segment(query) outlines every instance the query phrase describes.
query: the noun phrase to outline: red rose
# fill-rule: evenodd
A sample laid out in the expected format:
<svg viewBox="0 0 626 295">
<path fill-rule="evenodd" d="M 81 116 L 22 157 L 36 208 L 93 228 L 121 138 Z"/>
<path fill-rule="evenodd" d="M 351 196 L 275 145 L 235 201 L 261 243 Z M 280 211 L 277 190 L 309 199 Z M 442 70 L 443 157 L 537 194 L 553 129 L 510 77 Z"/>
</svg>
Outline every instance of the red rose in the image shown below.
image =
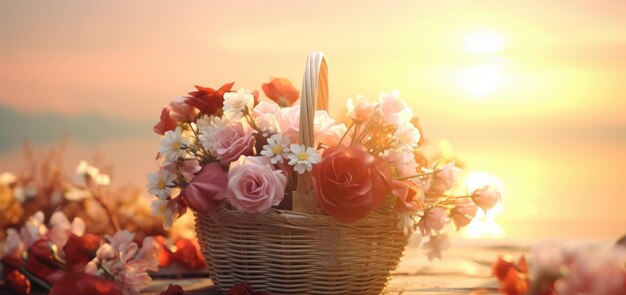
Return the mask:
<svg viewBox="0 0 626 295">
<path fill-rule="evenodd" d="M 43 280 L 49 285 L 53 285 L 61 279 L 64 273 L 61 269 L 60 263 L 55 259 L 52 246 L 54 245 L 49 240 L 39 239 L 28 249 L 28 257 L 25 266 L 26 271 Z"/>
<path fill-rule="evenodd" d="M 100 238 L 91 234 L 87 234 L 81 237 L 80 237 L 72 233 L 63 249 L 66 254 L 66 270 L 80 272 L 84 271 L 85 265 L 95 257 L 97 249 L 99 248 L 100 242 Z"/>
<path fill-rule="evenodd" d="M 173 130 L 178 126 L 176 121 L 170 117 L 172 116 L 170 116 L 171 109 L 169 105 L 163 108 L 161 113 L 160 120 L 153 128 L 154 132 L 163 135 L 165 132 Z"/>
<path fill-rule="evenodd" d="M 392 178 L 387 163 L 382 159 L 372 157 L 361 144 L 354 144 L 348 147 L 341 145 L 327 149 L 322 156 L 322 161 L 313 167 L 312 174 L 313 184 L 318 203 L 323 211 L 340 222 L 349 223 L 365 217 L 369 212 L 382 206 L 386 197 L 390 194 Z"/>
<path fill-rule="evenodd" d="M 225 92 L 230 92 L 234 82 L 232 82 L 223 85 L 223 86 L 216 90 L 200 86 L 195 86 L 197 90 L 189 93 L 190 96 L 187 97 L 186 103 L 198 109 L 201 114 L 205 114 L 212 115 L 216 113 L 223 108 L 224 100 L 223 96 Z"/>
<path fill-rule="evenodd" d="M 274 101 L 282 107 L 292 106 L 299 97 L 300 95 L 298 91 L 292 85 L 291 81 L 287 79 L 281 78 L 274 78 L 268 83 L 262 84 L 262 89 L 265 94 L 269 98 Z"/>
<path fill-rule="evenodd" d="M 168 288 L 167 290 L 160 293 L 160 295 L 185 295 L 186 293 L 182 287 L 178 285 L 169 284 Z"/>
<path fill-rule="evenodd" d="M 172 255 L 172 260 L 178 263 L 182 266 L 189 269 L 201 269 L 207 266 L 202 255 L 200 251 L 200 247 L 197 241 L 193 240 L 185 239 L 180 239 L 175 242 L 176 250 Z"/>
<path fill-rule="evenodd" d="M 114 281 L 110 281 L 103 278 L 85 273 L 77 272 L 67 272 L 60 281 L 55 284 L 50 290 L 49 295 L 84 295 L 88 294 L 109 295 L 121 295 L 123 294 L 116 285 Z"/>
</svg>

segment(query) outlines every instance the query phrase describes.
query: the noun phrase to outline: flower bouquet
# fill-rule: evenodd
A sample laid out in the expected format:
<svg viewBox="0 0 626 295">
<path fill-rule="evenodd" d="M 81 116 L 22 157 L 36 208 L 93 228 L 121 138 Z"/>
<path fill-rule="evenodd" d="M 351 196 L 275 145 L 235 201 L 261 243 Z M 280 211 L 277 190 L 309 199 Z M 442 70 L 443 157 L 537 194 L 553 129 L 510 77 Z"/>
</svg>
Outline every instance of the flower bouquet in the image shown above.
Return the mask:
<svg viewBox="0 0 626 295">
<path fill-rule="evenodd" d="M 444 240 L 439 233 L 450 219 L 459 227 L 469 224 L 479 206 L 486 211 L 498 201 L 499 193 L 488 186 L 467 194 L 457 195 L 446 194 L 454 185 L 458 170 L 453 163 L 436 162 L 430 165 L 419 154 L 420 130 L 414 120 L 413 112 L 396 93 L 382 94 L 377 102 L 369 102 L 361 97 L 348 101 L 347 124 L 332 119 L 326 111 L 328 103 L 327 65 L 322 53 L 311 53 L 307 60 L 300 105 L 293 106 L 300 95 L 287 79 L 275 79 L 261 87 L 269 100 L 260 100 L 258 92 L 244 89 L 233 90 L 233 82 L 216 89 L 196 86 L 197 90 L 174 100 L 162 110 L 161 119 L 154 129 L 162 138 L 157 158 L 160 162 L 159 172 L 148 174 L 148 191 L 158 197 L 153 204 L 155 211 L 163 215 L 166 227 L 189 207 L 196 214 L 196 230 L 214 282 L 221 290 L 227 290 L 238 283 L 247 282 L 256 290 L 268 291 L 275 294 L 380 294 L 398 263 L 410 233 L 419 229 L 422 235 L 431 237 L 430 245 Z"/>
</svg>

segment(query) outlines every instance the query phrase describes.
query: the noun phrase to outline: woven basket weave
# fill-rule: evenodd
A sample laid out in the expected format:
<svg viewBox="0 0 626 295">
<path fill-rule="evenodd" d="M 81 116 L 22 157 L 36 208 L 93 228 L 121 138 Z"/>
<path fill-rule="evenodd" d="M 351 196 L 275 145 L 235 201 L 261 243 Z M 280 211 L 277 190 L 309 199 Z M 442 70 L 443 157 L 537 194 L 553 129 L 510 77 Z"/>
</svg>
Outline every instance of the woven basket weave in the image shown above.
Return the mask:
<svg viewBox="0 0 626 295">
<path fill-rule="evenodd" d="M 255 291 L 268 291 L 274 294 L 380 294 L 384 289 L 392 273 L 396 268 L 407 242 L 407 237 L 396 227 L 397 221 L 395 212 L 382 209 L 372 212 L 366 217 L 354 223 L 343 224 L 326 215 L 273 209 L 266 213 L 253 215 L 230 210 L 220 209 L 208 215 L 196 214 L 196 230 L 203 253 L 209 264 L 210 275 L 217 288 L 226 293 L 233 285 L 244 282 L 249 283 Z M 312 146 L 313 117 L 316 99 L 318 109 L 326 109 L 328 102 L 326 62 L 321 53 L 311 53 L 308 57 L 302 90 L 300 136 L 301 144 Z M 298 181 L 294 197 L 294 208 L 299 201 L 306 212 L 318 212 L 310 185 L 310 176 L 306 172 Z"/>
</svg>

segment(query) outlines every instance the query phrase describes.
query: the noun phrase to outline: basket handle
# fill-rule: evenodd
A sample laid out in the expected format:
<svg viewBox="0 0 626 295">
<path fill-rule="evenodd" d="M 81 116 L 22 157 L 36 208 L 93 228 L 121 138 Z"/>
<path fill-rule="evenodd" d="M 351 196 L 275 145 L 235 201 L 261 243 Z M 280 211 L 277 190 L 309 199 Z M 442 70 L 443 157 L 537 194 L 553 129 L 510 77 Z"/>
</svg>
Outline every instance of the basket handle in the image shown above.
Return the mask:
<svg viewBox="0 0 626 295">
<path fill-rule="evenodd" d="M 312 52 L 308 54 L 304 75 L 301 95 L 300 108 L 299 137 L 301 144 L 307 147 L 314 147 L 314 126 L 315 110 L 328 110 L 328 68 L 326 59 L 322 52 Z M 312 189 L 312 181 L 310 173 L 306 172 L 303 174 L 298 174 L 296 188 L 292 195 L 293 203 L 293 211 L 312 213 L 319 213 L 320 211 L 316 201 L 314 193 Z"/>
</svg>

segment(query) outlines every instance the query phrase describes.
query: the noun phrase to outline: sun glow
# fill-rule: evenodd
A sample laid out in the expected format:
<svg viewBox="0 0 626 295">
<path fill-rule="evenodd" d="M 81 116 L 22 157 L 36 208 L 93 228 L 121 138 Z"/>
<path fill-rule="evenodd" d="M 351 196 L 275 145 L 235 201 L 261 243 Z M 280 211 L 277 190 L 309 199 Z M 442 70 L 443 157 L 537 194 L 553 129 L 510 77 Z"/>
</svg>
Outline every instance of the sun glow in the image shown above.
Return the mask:
<svg viewBox="0 0 626 295">
<path fill-rule="evenodd" d="M 503 213 L 503 208 L 501 203 L 499 203 L 493 208 L 485 212 L 480 209 L 478 210 L 475 219 L 464 229 L 464 235 L 469 238 L 501 238 L 505 236 L 505 232 L 499 224 L 495 220 L 497 216 Z M 502 193 L 503 191 L 503 183 L 497 178 L 486 173 L 475 172 L 468 175 L 465 182 L 468 193 L 485 185 L 489 185 L 495 187 Z"/>
<path fill-rule="evenodd" d="M 470 94 L 476 97 L 482 97 L 494 92 L 499 88 L 500 88 L 503 82 L 503 76 L 501 66 L 496 64 L 486 64 L 475 66 L 465 69 L 460 72 L 460 83 Z"/>
<path fill-rule="evenodd" d="M 479 55 L 483 55 L 492 54 L 500 51 L 504 48 L 505 42 L 504 38 L 498 34 L 493 32 L 476 32 L 467 36 L 464 41 L 464 44 L 467 50 L 471 53 Z"/>
</svg>

